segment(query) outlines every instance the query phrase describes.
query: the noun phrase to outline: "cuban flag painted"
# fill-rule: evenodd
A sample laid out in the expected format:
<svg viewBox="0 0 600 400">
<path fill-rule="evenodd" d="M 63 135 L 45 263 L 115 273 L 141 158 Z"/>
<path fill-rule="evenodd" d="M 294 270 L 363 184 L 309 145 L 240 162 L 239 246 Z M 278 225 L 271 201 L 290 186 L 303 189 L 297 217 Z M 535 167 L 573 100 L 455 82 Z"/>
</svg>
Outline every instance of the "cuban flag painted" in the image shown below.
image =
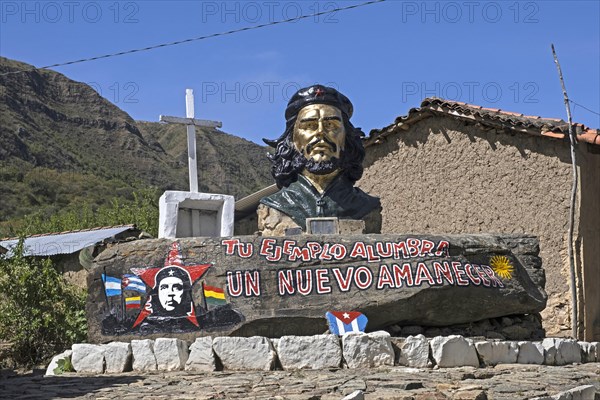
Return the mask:
<svg viewBox="0 0 600 400">
<path fill-rule="evenodd" d="M 121 291 L 121 279 L 102 274 L 102 280 L 104 284 L 106 295 L 108 297 L 116 296 L 120 296 L 122 292 Z"/>
<path fill-rule="evenodd" d="M 350 332 L 364 332 L 368 321 L 367 317 L 361 313 L 356 311 L 330 311 L 325 314 L 329 327 L 331 333 L 341 336 Z"/>
<path fill-rule="evenodd" d="M 123 290 L 129 290 L 136 291 L 142 293 L 146 293 L 146 286 L 142 280 L 138 276 L 130 274 L 125 274 L 122 281 Z"/>
</svg>

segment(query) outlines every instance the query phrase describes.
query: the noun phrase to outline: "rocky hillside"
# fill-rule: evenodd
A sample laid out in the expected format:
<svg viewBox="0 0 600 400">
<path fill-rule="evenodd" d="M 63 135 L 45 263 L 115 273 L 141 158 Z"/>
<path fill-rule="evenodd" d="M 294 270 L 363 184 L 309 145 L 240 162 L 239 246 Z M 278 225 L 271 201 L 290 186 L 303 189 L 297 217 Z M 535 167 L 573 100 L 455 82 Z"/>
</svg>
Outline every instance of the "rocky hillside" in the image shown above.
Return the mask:
<svg viewBox="0 0 600 400">
<path fill-rule="evenodd" d="M 134 121 L 129 115 L 102 97 L 88 85 L 74 81 L 57 72 L 44 70 L 2 75 L 7 72 L 33 68 L 30 65 L 0 57 L 0 224 L 38 210 L 51 213 L 60 209 L 76 207 L 84 202 L 100 206 L 115 197 L 130 198 L 134 190 L 154 186 L 160 189 L 188 190 L 185 128 L 154 123 Z M 239 198 L 272 183 L 265 148 L 241 138 L 215 130 L 198 130 L 199 181 L 201 191 L 232 194 Z"/>
<path fill-rule="evenodd" d="M 227 134 L 215 129 L 196 129 L 198 166 L 198 178 L 201 191 L 232 194 L 237 198 L 249 194 L 273 183 L 270 173 L 270 165 L 265 155 L 267 151 L 265 147 L 259 146 L 247 140 Z M 158 143 L 178 170 L 180 177 L 184 181 L 182 189 L 187 191 L 188 183 L 187 150 L 186 129 L 182 126 L 152 122 L 136 122 L 143 137 L 149 142 Z"/>
</svg>

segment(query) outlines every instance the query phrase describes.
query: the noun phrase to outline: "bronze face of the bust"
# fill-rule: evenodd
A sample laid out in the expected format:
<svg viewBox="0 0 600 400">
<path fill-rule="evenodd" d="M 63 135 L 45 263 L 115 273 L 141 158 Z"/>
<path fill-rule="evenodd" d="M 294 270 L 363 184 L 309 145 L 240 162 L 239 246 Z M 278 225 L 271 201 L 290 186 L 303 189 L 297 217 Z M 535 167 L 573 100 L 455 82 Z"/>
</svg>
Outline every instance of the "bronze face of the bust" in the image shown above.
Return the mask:
<svg viewBox="0 0 600 400">
<path fill-rule="evenodd" d="M 345 130 L 342 118 L 342 113 L 338 108 L 325 104 L 310 104 L 300 110 L 294 127 L 293 136 L 293 141 L 296 149 L 302 153 L 306 159 L 312 159 L 317 162 L 329 161 L 334 157 L 339 158 L 345 142 Z"/>
<path fill-rule="evenodd" d="M 300 110 L 293 131 L 293 140 L 294 146 L 307 160 L 311 160 L 317 163 L 324 163 L 331 162 L 335 159 L 339 160 L 345 143 L 345 131 L 341 111 L 334 106 L 323 104 L 310 104 Z M 312 173 L 305 168 L 301 173 L 310 181 L 319 193 L 323 193 L 329 184 L 340 172 L 338 167 L 328 172 Z"/>
</svg>

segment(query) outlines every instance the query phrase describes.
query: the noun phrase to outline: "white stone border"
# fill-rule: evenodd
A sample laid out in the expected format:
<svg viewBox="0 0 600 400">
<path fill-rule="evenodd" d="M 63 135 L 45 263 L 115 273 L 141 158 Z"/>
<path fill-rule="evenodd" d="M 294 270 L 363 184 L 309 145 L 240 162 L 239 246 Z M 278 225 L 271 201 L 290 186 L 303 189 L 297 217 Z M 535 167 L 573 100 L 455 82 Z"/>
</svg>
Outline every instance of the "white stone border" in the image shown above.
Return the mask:
<svg viewBox="0 0 600 400">
<path fill-rule="evenodd" d="M 374 333 L 347 334 L 340 338 L 334 335 L 300 336 L 287 336 L 277 339 L 256 336 L 251 338 L 233 337 L 198 338 L 192 345 L 180 339 L 134 340 L 131 345 L 110 343 L 105 345 L 74 344 L 71 352 L 67 351 L 54 357 L 47 370 L 46 375 L 52 375 L 59 359 L 70 359 L 77 372 L 86 373 L 116 373 L 129 371 L 174 370 L 215 371 L 220 365 L 225 370 L 319 369 L 336 367 L 345 368 L 363 368 L 395 365 L 422 368 L 443 368 L 468 366 L 481 367 L 508 364 L 566 365 L 576 363 L 600 362 L 600 346 L 598 342 L 579 342 L 572 339 L 548 338 L 540 342 L 520 341 L 480 340 L 463 337 L 459 335 L 443 336 L 428 339 L 421 335 L 404 338 L 391 338 L 388 332 L 379 331 Z M 105 358 L 110 354 L 111 360 Z"/>
</svg>

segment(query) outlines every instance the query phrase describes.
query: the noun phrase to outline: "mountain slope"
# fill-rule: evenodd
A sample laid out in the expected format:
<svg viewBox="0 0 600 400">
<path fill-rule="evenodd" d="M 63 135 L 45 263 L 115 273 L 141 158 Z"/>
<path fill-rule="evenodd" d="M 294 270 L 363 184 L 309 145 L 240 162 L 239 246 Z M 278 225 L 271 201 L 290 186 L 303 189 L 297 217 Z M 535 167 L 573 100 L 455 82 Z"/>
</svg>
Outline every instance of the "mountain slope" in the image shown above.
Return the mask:
<svg viewBox="0 0 600 400">
<path fill-rule="evenodd" d="M 21 73 L 1 75 L 6 72 L 33 68 L 30 65 L 0 57 L 0 221 L 5 222 L 36 211 L 52 213 L 64 208 L 74 208 L 86 203 L 96 206 L 106 203 L 115 197 L 130 199 L 134 190 L 152 186 L 164 190 L 188 190 L 185 127 L 134 121 L 129 115 L 99 95 L 88 85 L 74 81 L 59 73 L 48 70 L 38 70 Z M 243 196 L 270 184 L 269 165 L 265 155 L 266 149 L 251 142 L 216 130 L 197 130 L 200 190 Z"/>
<path fill-rule="evenodd" d="M 266 157 L 267 149 L 247 140 L 227 134 L 215 129 L 205 128 L 196 128 L 196 140 L 199 187 L 201 191 L 205 191 L 232 194 L 238 198 L 258 190 L 272 183 L 272 179 L 269 172 L 270 165 Z M 178 190 L 188 190 L 188 165 L 186 129 L 183 125 L 166 124 L 150 122 L 138 122 L 137 124 L 143 137 L 150 141 L 158 143 L 176 165 L 178 173 L 185 185 Z"/>
</svg>

